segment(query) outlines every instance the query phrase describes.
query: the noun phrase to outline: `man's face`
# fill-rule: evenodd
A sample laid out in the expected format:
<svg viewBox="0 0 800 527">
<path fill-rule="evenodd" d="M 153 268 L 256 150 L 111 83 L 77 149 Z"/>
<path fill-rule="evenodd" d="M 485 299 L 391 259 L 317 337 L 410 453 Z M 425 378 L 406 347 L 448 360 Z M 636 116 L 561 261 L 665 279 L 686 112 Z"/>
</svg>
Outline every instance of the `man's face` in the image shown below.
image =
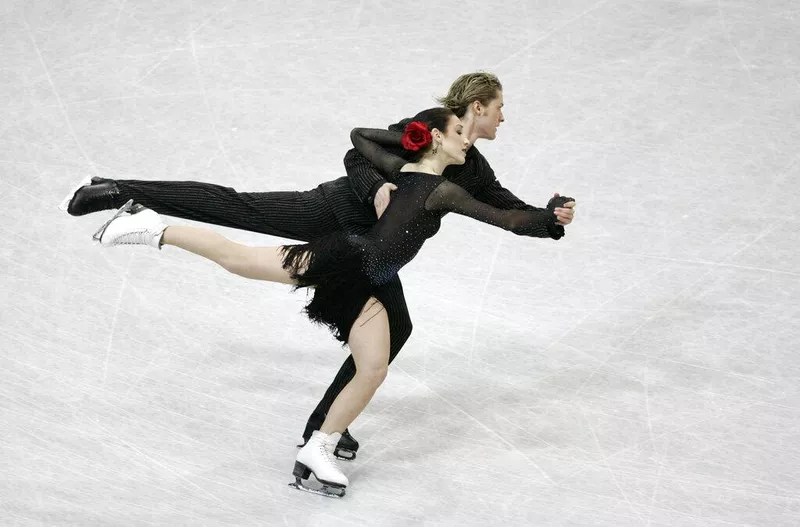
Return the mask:
<svg viewBox="0 0 800 527">
<path fill-rule="evenodd" d="M 499 125 L 504 121 L 503 108 L 504 104 L 503 99 L 503 93 L 498 90 L 497 97 L 491 100 L 488 105 L 481 105 L 480 114 L 476 116 L 476 128 L 478 132 L 478 137 L 491 140 L 495 139 Z"/>
</svg>

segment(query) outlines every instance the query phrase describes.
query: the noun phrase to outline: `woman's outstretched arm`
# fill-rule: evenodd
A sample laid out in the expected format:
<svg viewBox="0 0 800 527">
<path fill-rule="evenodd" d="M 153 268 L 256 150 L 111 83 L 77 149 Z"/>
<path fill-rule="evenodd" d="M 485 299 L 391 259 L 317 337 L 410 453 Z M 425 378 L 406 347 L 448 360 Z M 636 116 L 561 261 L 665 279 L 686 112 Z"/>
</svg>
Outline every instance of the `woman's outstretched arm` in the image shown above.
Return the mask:
<svg viewBox="0 0 800 527">
<path fill-rule="evenodd" d="M 355 148 L 366 158 L 381 171 L 385 174 L 392 174 L 398 170 L 408 162 L 404 159 L 386 150 L 383 146 L 395 146 L 402 135 L 400 132 L 378 129 L 356 128 L 352 130 L 350 137 Z"/>
<path fill-rule="evenodd" d="M 538 237 L 550 237 L 550 232 L 558 220 L 554 212 L 555 208 L 574 199 L 567 197 L 552 198 L 545 209 L 524 210 L 506 209 L 499 209 L 477 200 L 461 187 L 449 181 L 445 180 L 430 194 L 426 201 L 426 209 L 431 210 L 444 210 L 471 217 L 479 221 L 499 227 L 517 234 Z"/>
</svg>

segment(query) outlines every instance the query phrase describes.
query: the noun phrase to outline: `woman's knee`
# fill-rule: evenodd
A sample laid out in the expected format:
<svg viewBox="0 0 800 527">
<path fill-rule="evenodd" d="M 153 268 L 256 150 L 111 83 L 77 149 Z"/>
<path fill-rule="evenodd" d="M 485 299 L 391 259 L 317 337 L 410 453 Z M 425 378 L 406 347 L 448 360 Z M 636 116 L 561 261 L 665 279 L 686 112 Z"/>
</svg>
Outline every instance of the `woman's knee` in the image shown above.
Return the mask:
<svg viewBox="0 0 800 527">
<path fill-rule="evenodd" d="M 246 274 L 246 262 L 229 246 L 224 246 L 218 257 L 217 262 L 223 269 L 233 274 L 242 275 Z"/>
<path fill-rule="evenodd" d="M 227 271 L 233 274 L 247 278 L 253 278 L 257 271 L 257 266 L 252 255 L 246 251 L 242 251 L 235 247 L 231 246 L 221 255 L 217 263 Z"/>
<path fill-rule="evenodd" d="M 387 375 L 390 350 L 390 329 L 386 312 L 382 304 L 372 297 L 365 305 L 354 324 L 350 334 L 349 343 L 356 366 L 356 375 L 363 381 L 376 386 L 381 384 Z"/>
<path fill-rule="evenodd" d="M 356 375 L 369 384 L 376 386 L 380 386 L 385 379 L 388 373 L 388 362 L 370 362 L 358 365 L 357 368 Z"/>
</svg>

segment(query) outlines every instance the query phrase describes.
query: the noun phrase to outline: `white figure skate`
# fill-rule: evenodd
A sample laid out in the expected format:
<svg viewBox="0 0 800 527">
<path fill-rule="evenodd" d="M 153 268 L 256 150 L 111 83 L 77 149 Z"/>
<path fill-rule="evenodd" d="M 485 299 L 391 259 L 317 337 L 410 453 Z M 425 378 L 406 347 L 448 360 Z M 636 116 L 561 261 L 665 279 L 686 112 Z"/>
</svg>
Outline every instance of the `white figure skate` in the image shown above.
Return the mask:
<svg viewBox="0 0 800 527">
<path fill-rule="evenodd" d="M 333 455 L 334 450 L 339 440 L 340 434 L 336 433 L 328 435 L 316 430 L 304 447 L 298 453 L 293 471 L 296 481 L 288 485 L 297 489 L 329 497 L 340 498 L 344 496 L 349 482 L 347 478 L 340 470 Z M 312 473 L 322 486 L 320 489 L 307 486 L 302 480 L 308 481 Z"/>
<path fill-rule="evenodd" d="M 105 248 L 119 245 L 149 245 L 160 250 L 160 243 L 163 232 L 167 226 L 155 211 L 148 209 L 129 200 L 107 221 L 99 229 L 93 236 L 94 240 L 99 241 Z"/>
</svg>

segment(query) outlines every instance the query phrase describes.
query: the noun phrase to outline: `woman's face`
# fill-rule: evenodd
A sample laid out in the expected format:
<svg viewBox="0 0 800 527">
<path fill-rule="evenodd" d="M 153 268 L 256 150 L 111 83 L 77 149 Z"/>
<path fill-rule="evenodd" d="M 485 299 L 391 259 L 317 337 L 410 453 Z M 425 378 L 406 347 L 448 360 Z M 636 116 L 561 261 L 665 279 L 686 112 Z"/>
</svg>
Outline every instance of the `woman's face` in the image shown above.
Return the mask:
<svg viewBox="0 0 800 527">
<path fill-rule="evenodd" d="M 452 115 L 448 121 L 446 131 L 442 136 L 441 146 L 440 147 L 441 153 L 451 159 L 453 164 L 463 164 L 465 161 L 466 152 L 470 146 L 469 140 L 463 132 L 463 125 L 458 117 Z"/>
</svg>

